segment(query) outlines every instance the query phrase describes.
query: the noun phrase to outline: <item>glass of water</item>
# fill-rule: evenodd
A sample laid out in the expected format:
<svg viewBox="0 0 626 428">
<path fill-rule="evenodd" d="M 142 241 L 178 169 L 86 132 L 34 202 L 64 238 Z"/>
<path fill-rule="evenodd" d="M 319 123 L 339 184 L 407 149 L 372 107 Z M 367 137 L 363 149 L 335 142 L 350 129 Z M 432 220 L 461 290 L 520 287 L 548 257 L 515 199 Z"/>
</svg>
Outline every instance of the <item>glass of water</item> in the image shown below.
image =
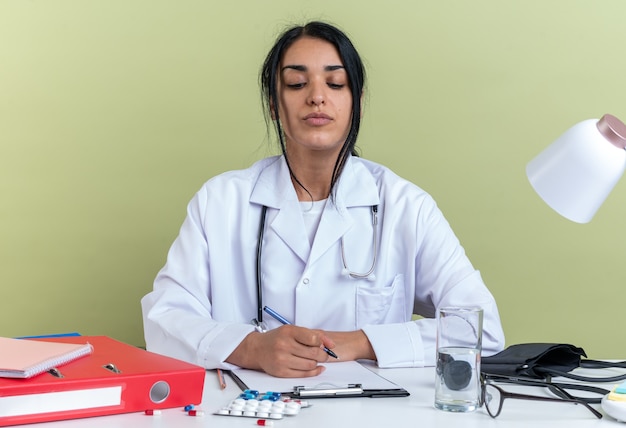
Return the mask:
<svg viewBox="0 0 626 428">
<path fill-rule="evenodd" d="M 440 410 L 456 412 L 470 412 L 476 410 L 480 405 L 481 386 L 480 381 L 480 357 L 482 346 L 482 334 L 483 310 L 478 307 L 446 307 L 437 309 L 437 355 L 435 389 L 435 407 Z"/>
</svg>

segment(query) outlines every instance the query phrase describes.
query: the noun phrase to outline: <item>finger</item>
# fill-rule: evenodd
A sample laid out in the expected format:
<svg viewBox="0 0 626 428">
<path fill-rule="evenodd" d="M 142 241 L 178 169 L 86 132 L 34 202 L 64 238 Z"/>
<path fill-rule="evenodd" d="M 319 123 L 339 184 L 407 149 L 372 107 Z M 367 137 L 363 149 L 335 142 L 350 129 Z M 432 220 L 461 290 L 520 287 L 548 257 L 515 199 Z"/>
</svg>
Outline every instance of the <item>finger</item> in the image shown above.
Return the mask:
<svg viewBox="0 0 626 428">
<path fill-rule="evenodd" d="M 314 377 L 320 375 L 326 368 L 321 365 L 317 365 L 314 369 L 310 370 L 300 370 L 291 368 L 281 367 L 276 367 L 271 370 L 266 372 L 272 376 L 286 378 L 303 378 Z"/>
<path fill-rule="evenodd" d="M 329 355 L 325 348 L 326 346 L 323 340 L 319 340 L 315 341 L 307 341 L 307 344 L 298 343 L 298 347 L 294 350 L 294 354 L 301 358 L 314 361 L 317 363 L 322 362 L 327 362 Z M 332 342 L 330 345 L 333 346 Z"/>
<path fill-rule="evenodd" d="M 262 369 L 267 372 L 279 376 L 285 376 L 292 377 L 296 376 L 295 372 L 301 372 L 302 377 L 315 376 L 321 372 L 318 366 L 318 362 L 325 361 L 327 356 L 319 346 L 311 346 L 303 344 L 299 342 L 298 336 L 308 338 L 313 331 L 290 326 L 284 326 L 263 334 L 262 338 L 264 343 L 259 346 L 257 357 Z M 310 343 L 316 343 L 315 339 Z"/>
<path fill-rule="evenodd" d="M 276 354 L 273 359 L 264 359 L 263 370 L 270 374 L 279 377 L 309 377 L 318 375 L 324 370 L 323 366 L 320 366 L 316 360 L 308 358 L 303 358 L 296 355 L 292 352 Z M 297 344 L 297 347 L 302 347 L 302 345 Z"/>
<path fill-rule="evenodd" d="M 330 346 L 334 347 L 335 346 L 334 342 L 330 338 L 326 336 L 325 332 L 321 330 L 313 330 L 305 328 L 299 327 L 293 327 L 292 333 L 295 340 L 299 343 L 306 346 L 311 347 Z"/>
<path fill-rule="evenodd" d="M 321 339 L 322 341 L 322 346 L 332 350 L 332 349 L 336 347 L 336 345 L 334 341 L 324 334 Z"/>
<path fill-rule="evenodd" d="M 301 327 L 290 325 L 284 325 L 272 331 L 275 336 L 273 345 L 276 353 L 283 354 L 290 354 L 315 363 L 326 361 L 326 356 L 323 350 L 324 343 L 323 336 L 323 332 L 319 330 L 313 330 Z M 332 341 L 328 343 L 334 347 Z"/>
<path fill-rule="evenodd" d="M 289 325 L 285 325 L 273 331 L 276 335 L 273 340 L 274 350 L 278 353 L 296 356 L 308 360 L 318 360 L 316 350 L 322 343 L 321 338 L 318 332 L 313 330 Z"/>
</svg>

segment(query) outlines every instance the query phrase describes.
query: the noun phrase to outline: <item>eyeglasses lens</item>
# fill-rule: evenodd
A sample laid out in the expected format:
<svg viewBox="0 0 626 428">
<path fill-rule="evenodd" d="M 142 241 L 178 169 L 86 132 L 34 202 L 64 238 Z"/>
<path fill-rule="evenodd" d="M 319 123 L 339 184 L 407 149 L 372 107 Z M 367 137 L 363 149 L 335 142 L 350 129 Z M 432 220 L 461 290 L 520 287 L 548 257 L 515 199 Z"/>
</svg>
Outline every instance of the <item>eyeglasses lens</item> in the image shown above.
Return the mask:
<svg viewBox="0 0 626 428">
<path fill-rule="evenodd" d="M 490 384 L 485 384 L 485 398 L 484 402 L 486 409 L 490 416 L 495 418 L 499 415 L 501 408 L 501 402 L 502 398 L 500 390 L 494 386 Z"/>
</svg>

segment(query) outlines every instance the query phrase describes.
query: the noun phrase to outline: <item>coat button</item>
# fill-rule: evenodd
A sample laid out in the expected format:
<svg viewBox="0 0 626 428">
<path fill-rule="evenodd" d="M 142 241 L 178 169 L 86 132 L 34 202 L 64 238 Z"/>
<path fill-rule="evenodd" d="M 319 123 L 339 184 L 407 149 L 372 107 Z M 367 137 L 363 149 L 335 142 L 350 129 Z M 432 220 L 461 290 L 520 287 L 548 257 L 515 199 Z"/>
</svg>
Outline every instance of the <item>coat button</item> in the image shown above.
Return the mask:
<svg viewBox="0 0 626 428">
<path fill-rule="evenodd" d="M 302 281 L 303 284 L 308 285 L 309 283 L 309 278 L 304 278 Z"/>
</svg>

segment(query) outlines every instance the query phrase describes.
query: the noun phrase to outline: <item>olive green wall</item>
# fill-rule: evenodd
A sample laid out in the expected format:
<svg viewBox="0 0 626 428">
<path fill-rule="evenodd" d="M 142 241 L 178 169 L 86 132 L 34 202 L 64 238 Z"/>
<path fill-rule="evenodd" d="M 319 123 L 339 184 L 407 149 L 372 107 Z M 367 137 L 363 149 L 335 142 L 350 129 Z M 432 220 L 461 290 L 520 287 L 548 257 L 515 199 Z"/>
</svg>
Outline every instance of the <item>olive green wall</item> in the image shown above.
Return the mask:
<svg viewBox="0 0 626 428">
<path fill-rule="evenodd" d="M 533 341 L 569 342 L 584 347 L 592 357 L 626 358 L 626 343 L 619 333 L 626 283 L 623 256 L 626 252 L 626 179 L 621 182 L 589 225 L 571 223 L 550 210 L 530 189 L 523 168 L 532 157 L 575 122 L 609 113 L 626 120 L 624 0 L 486 0 L 365 2 L 361 0 L 280 1 L 122 0 L 0 0 L 0 335 L 11 336 L 77 331 L 92 335 L 107 335 L 135 344 L 143 344 L 139 299 L 149 290 L 184 217 L 187 202 L 206 179 L 227 169 L 242 168 L 275 150 L 266 134 L 260 106 L 256 72 L 277 33 L 289 24 L 315 18 L 334 22 L 352 36 L 367 63 L 370 78 L 360 145 L 363 156 L 385 164 L 427 190 L 435 197 L 498 301 L 508 344 Z"/>
</svg>

